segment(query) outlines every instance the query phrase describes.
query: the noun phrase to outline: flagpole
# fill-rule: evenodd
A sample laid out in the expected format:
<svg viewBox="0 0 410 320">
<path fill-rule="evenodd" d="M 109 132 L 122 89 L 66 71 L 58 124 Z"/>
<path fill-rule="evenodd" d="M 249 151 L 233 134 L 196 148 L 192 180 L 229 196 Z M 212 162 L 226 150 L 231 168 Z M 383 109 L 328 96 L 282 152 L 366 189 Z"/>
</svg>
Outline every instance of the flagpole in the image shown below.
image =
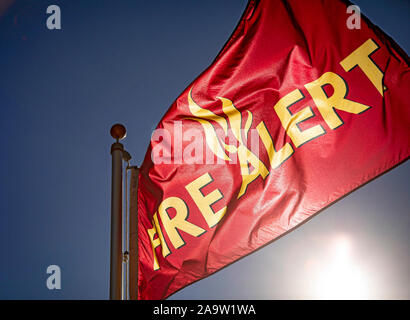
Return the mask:
<svg viewBox="0 0 410 320">
<path fill-rule="evenodd" d="M 120 124 L 116 124 L 111 127 L 110 134 L 117 141 L 111 145 L 112 165 L 112 178 L 111 201 L 111 232 L 110 255 L 110 300 L 122 300 L 122 216 L 122 185 L 123 163 L 123 157 L 124 147 L 119 141 L 126 137 L 126 128 Z"/>
</svg>

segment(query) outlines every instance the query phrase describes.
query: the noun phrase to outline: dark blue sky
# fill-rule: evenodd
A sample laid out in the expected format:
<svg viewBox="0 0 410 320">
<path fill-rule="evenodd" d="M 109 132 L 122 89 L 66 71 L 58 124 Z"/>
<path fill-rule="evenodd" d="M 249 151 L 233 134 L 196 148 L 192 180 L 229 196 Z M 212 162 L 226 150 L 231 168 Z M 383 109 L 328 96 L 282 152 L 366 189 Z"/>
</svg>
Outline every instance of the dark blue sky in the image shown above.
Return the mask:
<svg viewBox="0 0 410 320">
<path fill-rule="evenodd" d="M 0 0 L 0 37 L 0 134 L 2 138 L 0 210 L 0 299 L 108 299 L 109 269 L 110 191 L 111 160 L 109 151 L 112 140 L 108 132 L 113 123 L 123 122 L 129 130 L 124 144 L 133 157 L 132 164 L 140 164 L 145 154 L 152 131 L 173 100 L 211 63 L 234 29 L 246 5 L 245 0 L 211 1 L 53 0 L 17 0 L 4 12 L 6 0 Z M 294 232 L 210 277 L 194 284 L 173 295 L 173 299 L 271 299 L 319 297 L 335 273 L 355 293 L 363 289 L 363 298 L 410 298 L 410 234 L 409 195 L 410 165 L 405 163 L 335 204 Z M 405 0 L 355 1 L 370 19 L 398 42 L 407 53 L 410 48 L 408 13 L 410 9 L 410 2 Z M 46 27 L 46 7 L 58 3 L 62 12 L 62 30 L 49 31 Z M 46 267 L 53 264 L 60 265 L 62 274 L 62 289 L 50 291 L 46 286 Z M 335 269 L 330 262 L 339 248 L 347 256 L 343 270 Z"/>
</svg>

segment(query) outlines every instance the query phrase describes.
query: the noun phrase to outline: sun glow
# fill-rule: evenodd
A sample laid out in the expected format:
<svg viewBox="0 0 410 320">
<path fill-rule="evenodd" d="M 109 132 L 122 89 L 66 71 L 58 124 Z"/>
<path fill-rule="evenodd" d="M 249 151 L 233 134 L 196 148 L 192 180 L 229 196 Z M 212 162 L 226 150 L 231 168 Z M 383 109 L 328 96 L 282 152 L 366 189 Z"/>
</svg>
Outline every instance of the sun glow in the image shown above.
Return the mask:
<svg viewBox="0 0 410 320">
<path fill-rule="evenodd" d="M 352 245 L 349 239 L 343 236 L 338 236 L 330 243 L 330 254 L 328 258 L 329 263 L 321 266 L 317 268 L 312 282 L 313 286 L 313 295 L 314 299 L 369 299 L 369 292 L 368 285 L 365 273 L 360 268 L 353 260 L 352 251 Z"/>
</svg>

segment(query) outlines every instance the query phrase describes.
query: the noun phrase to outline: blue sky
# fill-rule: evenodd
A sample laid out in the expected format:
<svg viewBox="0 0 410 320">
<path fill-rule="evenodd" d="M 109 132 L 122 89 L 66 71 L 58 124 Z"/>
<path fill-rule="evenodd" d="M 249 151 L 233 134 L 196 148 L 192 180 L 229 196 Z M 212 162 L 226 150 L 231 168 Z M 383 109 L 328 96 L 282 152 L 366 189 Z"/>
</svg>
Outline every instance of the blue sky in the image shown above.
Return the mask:
<svg viewBox="0 0 410 320">
<path fill-rule="evenodd" d="M 5 11 L 4 0 L 0 6 L 0 90 L 0 133 L 2 140 L 0 175 L 0 253 L 0 299 L 107 299 L 109 290 L 110 174 L 111 166 L 109 129 L 113 123 L 122 122 L 128 127 L 128 135 L 124 143 L 133 157 L 132 164 L 140 164 L 145 154 L 152 130 L 177 96 L 211 63 L 234 29 L 246 5 L 244 0 L 210 1 L 53 0 L 17 0 Z M 409 195 L 410 165 L 405 163 L 341 200 L 294 232 L 223 270 L 176 293 L 172 299 L 258 299 L 317 298 L 320 284 L 326 285 L 326 275 L 339 272 L 329 265 L 336 249 L 349 247 L 348 269 L 360 275 L 366 298 L 410 298 L 410 234 Z M 397 41 L 405 51 L 409 52 L 410 2 L 404 0 L 362 1 L 355 1 L 369 18 Z M 58 3 L 62 12 L 62 30 L 51 31 L 46 28 L 46 7 Z M 46 268 L 53 264 L 59 265 L 62 273 L 62 290 L 48 290 L 46 286 Z M 355 276 L 347 274 L 345 279 L 352 280 Z"/>
</svg>

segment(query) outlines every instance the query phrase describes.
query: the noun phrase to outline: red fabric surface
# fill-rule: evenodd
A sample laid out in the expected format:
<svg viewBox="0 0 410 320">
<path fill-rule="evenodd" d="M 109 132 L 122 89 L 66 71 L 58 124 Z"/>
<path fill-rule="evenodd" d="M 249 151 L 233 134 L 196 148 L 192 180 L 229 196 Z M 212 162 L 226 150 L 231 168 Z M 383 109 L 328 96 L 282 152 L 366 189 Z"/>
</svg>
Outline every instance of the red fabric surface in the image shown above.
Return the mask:
<svg viewBox="0 0 410 320">
<path fill-rule="evenodd" d="M 212 64 L 176 99 L 157 127 L 176 135 L 175 122 L 180 121 L 182 133 L 196 127 L 206 137 L 204 127 L 189 107 L 189 93 L 195 104 L 225 119 L 231 138 L 233 127 L 222 107 L 221 97 L 231 100 L 242 116 L 240 125 L 242 129 L 252 113 L 250 129 L 254 129 L 263 121 L 277 151 L 288 144 L 294 152 L 278 166 L 272 167 L 263 142 L 259 139 L 260 152 L 258 156 L 269 172 L 265 177 L 259 176 L 247 186 L 246 191 L 238 198 L 243 182 L 243 176 L 237 152 L 227 154 L 237 162 L 225 160 L 218 164 L 188 164 L 184 163 L 154 164 L 150 153 L 158 142 L 152 141 L 140 171 L 138 193 L 138 273 L 139 299 L 163 299 L 178 290 L 216 271 L 279 237 L 341 197 L 408 158 L 409 148 L 410 107 L 409 102 L 410 76 L 407 55 L 386 35 L 364 18 L 359 31 L 346 28 L 346 4 L 342 1 L 274 1 L 250 1 L 242 18 L 231 38 Z M 342 122 L 336 127 L 329 125 L 320 111 L 307 86 L 328 72 L 341 77 L 347 87 L 345 99 L 367 106 L 366 110 L 356 113 L 330 108 Z M 195 236 L 179 229 L 178 234 L 185 244 L 176 249 L 164 225 L 163 215 L 157 214 L 160 230 L 156 228 L 153 219 L 163 201 L 171 197 L 181 198 L 189 213 L 185 220 L 204 230 L 200 235 Z M 293 115 L 309 106 L 313 115 L 297 125 L 301 133 L 314 127 L 324 132 L 297 146 L 286 131 L 293 124 L 283 125 L 275 108 L 279 100 L 297 89 L 303 98 L 287 108 Z M 387 88 L 382 95 L 359 65 L 346 71 L 340 63 L 366 42 L 380 47 L 367 56 L 384 73 L 383 84 Z M 224 216 L 213 227 L 209 226 L 198 204 L 185 187 L 207 173 L 213 180 L 199 190 L 204 197 L 218 189 L 221 196 L 209 207 L 215 213 L 226 207 Z M 159 239 L 159 231 L 163 236 L 162 243 L 155 248 L 159 269 L 154 271 L 154 253 L 147 229 L 155 230 L 154 239 Z M 329 98 L 337 90 L 329 84 L 321 88 Z M 206 122 L 214 129 L 221 129 L 221 123 L 207 117 Z M 170 252 L 165 258 L 161 252 L 164 240 Z M 249 148 L 250 138 L 243 134 L 243 148 Z M 170 153 L 173 161 L 176 146 L 170 140 Z M 176 213 L 172 207 L 167 211 L 171 220 Z M 210 147 L 205 141 L 202 148 L 211 154 Z M 222 137 L 219 132 L 218 139 L 223 151 Z M 182 148 L 191 142 L 183 141 Z"/>
</svg>

